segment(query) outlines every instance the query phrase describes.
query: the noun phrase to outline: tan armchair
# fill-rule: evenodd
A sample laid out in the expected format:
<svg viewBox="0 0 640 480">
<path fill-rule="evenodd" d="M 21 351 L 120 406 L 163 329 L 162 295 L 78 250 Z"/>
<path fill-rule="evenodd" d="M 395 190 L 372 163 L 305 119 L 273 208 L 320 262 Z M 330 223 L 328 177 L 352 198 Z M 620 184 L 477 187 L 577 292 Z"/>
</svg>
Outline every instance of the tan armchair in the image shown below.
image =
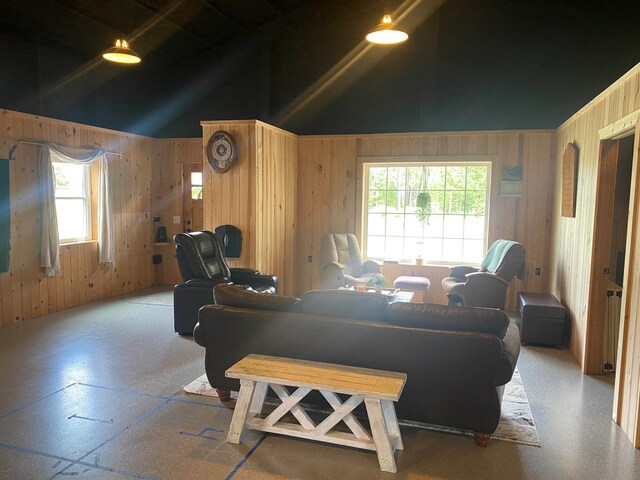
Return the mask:
<svg viewBox="0 0 640 480">
<path fill-rule="evenodd" d="M 374 261 L 368 260 L 363 261 L 358 242 L 354 234 L 327 234 L 321 239 L 320 256 L 320 271 L 321 284 L 320 288 L 331 289 L 347 286 L 354 286 L 359 283 L 367 283 L 373 278 L 385 280 L 380 271 L 380 265 Z"/>
<path fill-rule="evenodd" d="M 442 286 L 449 299 L 449 305 L 458 305 L 504 309 L 507 288 L 511 280 L 516 276 L 520 279 L 524 279 L 524 265 L 525 251 L 523 246 L 518 242 L 505 240 L 497 240 L 488 250 L 480 268 L 464 266 L 452 267 L 450 277 L 442 279 Z"/>
</svg>

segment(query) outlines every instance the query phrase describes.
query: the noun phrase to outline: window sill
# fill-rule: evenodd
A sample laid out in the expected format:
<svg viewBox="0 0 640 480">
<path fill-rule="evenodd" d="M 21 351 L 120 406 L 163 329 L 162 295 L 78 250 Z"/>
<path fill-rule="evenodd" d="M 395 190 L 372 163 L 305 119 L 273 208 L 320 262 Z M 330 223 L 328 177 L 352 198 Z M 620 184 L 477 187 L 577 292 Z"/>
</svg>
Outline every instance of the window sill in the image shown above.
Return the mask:
<svg viewBox="0 0 640 480">
<path fill-rule="evenodd" d="M 62 240 L 60 243 L 60 247 L 70 246 L 86 244 L 95 243 L 99 242 L 96 240 L 90 239 L 92 240 L 76 240 L 63 242 Z"/>
</svg>

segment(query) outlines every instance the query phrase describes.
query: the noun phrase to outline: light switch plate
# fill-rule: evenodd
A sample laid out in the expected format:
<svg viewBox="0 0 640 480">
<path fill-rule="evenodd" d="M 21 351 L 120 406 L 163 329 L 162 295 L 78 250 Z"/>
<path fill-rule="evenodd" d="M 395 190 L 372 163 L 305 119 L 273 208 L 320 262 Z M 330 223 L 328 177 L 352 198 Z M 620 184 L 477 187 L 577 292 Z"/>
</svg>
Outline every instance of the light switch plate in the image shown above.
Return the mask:
<svg viewBox="0 0 640 480">
<path fill-rule="evenodd" d="M 173 216 L 173 223 L 176 224 L 180 224 L 180 216 Z"/>
</svg>

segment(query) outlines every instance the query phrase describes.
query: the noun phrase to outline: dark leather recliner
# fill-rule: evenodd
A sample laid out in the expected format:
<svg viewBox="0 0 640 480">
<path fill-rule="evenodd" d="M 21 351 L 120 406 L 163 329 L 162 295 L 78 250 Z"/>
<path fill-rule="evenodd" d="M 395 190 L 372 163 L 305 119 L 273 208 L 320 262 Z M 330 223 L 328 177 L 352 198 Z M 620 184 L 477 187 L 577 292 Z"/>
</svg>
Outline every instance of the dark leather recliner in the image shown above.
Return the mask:
<svg viewBox="0 0 640 480">
<path fill-rule="evenodd" d="M 465 266 L 452 267 L 450 276 L 442 280 L 443 288 L 448 297 L 450 305 L 461 305 L 475 307 L 504 308 L 507 289 L 512 279 L 517 276 L 520 280 L 524 278 L 524 267 L 525 251 L 523 246 L 518 242 L 500 239 L 494 242 L 487 252 L 480 268 Z"/>
<path fill-rule="evenodd" d="M 214 232 L 206 231 L 177 234 L 174 239 L 178 264 L 184 282 L 175 286 L 174 291 L 174 330 L 181 335 L 191 335 L 198 320 L 198 311 L 202 306 L 214 303 L 213 288 L 216 284 L 229 283 L 247 285 L 260 292 L 269 293 L 277 293 L 277 277 L 273 275 L 262 275 L 258 270 L 246 268 L 230 268 L 226 262 Z"/>
</svg>

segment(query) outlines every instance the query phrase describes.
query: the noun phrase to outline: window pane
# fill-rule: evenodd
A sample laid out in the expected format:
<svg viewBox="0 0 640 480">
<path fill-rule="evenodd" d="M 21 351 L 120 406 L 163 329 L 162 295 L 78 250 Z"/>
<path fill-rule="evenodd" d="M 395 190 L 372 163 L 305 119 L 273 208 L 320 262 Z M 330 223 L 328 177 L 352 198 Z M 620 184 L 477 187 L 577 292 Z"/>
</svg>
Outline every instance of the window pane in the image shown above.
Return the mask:
<svg viewBox="0 0 640 480">
<path fill-rule="evenodd" d="M 191 172 L 191 185 L 194 186 L 202 186 L 203 184 L 203 173 L 201 172 Z"/>
<path fill-rule="evenodd" d="M 368 231 L 369 235 L 385 235 L 385 215 L 381 214 L 369 214 L 368 219 Z"/>
<path fill-rule="evenodd" d="M 202 186 L 192 186 L 191 189 L 191 196 L 193 200 L 201 200 L 202 198 Z"/>
<path fill-rule="evenodd" d="M 424 259 L 424 242 L 420 239 L 413 238 L 409 237 L 405 237 L 404 242 L 404 259 L 409 260 L 413 260 L 418 258 L 418 253 Z"/>
<path fill-rule="evenodd" d="M 464 190 L 465 186 L 466 168 L 464 167 L 446 167 L 446 190 Z"/>
<path fill-rule="evenodd" d="M 432 166 L 427 169 L 428 176 L 427 181 L 427 186 L 429 190 L 444 190 L 445 186 L 445 171 L 446 167 L 432 167 Z"/>
<path fill-rule="evenodd" d="M 405 189 L 406 167 L 392 167 L 388 169 L 388 184 L 387 189 L 396 191 Z"/>
<path fill-rule="evenodd" d="M 385 258 L 405 258 L 403 250 L 403 245 L 404 241 L 402 237 L 395 237 L 386 236 L 385 254 Z"/>
<path fill-rule="evenodd" d="M 422 188 L 423 184 L 422 171 L 423 171 L 421 167 L 407 167 L 407 174 L 406 189 L 409 190 L 418 191 Z"/>
<path fill-rule="evenodd" d="M 463 234 L 464 216 L 452 216 L 454 215 L 444 217 L 444 229 L 443 236 L 446 238 L 463 238 Z"/>
<path fill-rule="evenodd" d="M 484 166 L 477 166 L 475 167 L 467 167 L 467 184 L 466 188 L 470 190 L 481 190 L 486 191 L 487 185 L 487 178 L 488 168 Z"/>
<path fill-rule="evenodd" d="M 431 204 L 431 209 L 432 213 L 437 214 L 444 213 L 445 199 L 445 195 L 444 191 L 438 191 L 430 190 Z"/>
<path fill-rule="evenodd" d="M 405 216 L 405 235 L 412 237 L 422 237 L 423 233 L 423 224 L 419 220 L 415 214 L 411 213 Z"/>
<path fill-rule="evenodd" d="M 445 214 L 464 214 L 464 205 L 465 193 L 462 191 L 446 191 L 445 194 Z"/>
<path fill-rule="evenodd" d="M 484 215 L 485 210 L 486 194 L 484 191 L 467 191 L 465 198 L 465 213 L 468 214 L 478 216 Z"/>
<path fill-rule="evenodd" d="M 367 257 L 378 258 L 382 259 L 385 258 L 385 251 L 384 249 L 385 241 L 384 237 L 380 236 L 368 236 L 367 243 Z"/>
<path fill-rule="evenodd" d="M 424 229 L 424 236 L 428 237 L 437 238 L 435 237 L 441 238 L 443 234 L 443 228 L 444 216 L 440 215 L 431 215 L 428 222 L 425 222 Z"/>
<path fill-rule="evenodd" d="M 54 170 L 56 190 L 55 188 L 56 197 L 83 197 L 85 194 L 85 184 L 84 177 L 87 166 L 78 165 L 67 163 L 52 162 Z"/>
<path fill-rule="evenodd" d="M 386 212 L 386 203 L 387 195 L 386 191 L 370 190 L 369 193 L 369 201 L 368 203 L 370 212 Z"/>
<path fill-rule="evenodd" d="M 463 253 L 462 258 L 463 262 L 472 263 L 481 263 L 484 256 L 483 248 L 483 244 L 482 240 L 464 240 L 463 245 Z"/>
<path fill-rule="evenodd" d="M 386 217 L 386 236 L 393 235 L 404 235 L 404 215 L 392 214 L 388 214 Z"/>
<path fill-rule="evenodd" d="M 368 170 L 369 172 L 369 189 L 382 190 L 386 190 L 387 186 L 387 167 L 373 167 Z"/>
<path fill-rule="evenodd" d="M 429 238 L 424 240 L 424 258 L 431 261 L 442 261 L 442 245 L 443 241 L 439 238 L 437 239 L 433 239 Z"/>
<path fill-rule="evenodd" d="M 485 217 L 465 216 L 464 219 L 464 237 L 468 239 L 484 239 L 485 233 Z"/>
<path fill-rule="evenodd" d="M 462 257 L 462 247 L 463 241 L 456 239 L 444 239 L 443 244 L 443 256 L 442 258 L 444 261 L 459 262 Z"/>
<path fill-rule="evenodd" d="M 56 205 L 59 236 L 60 240 L 73 239 L 84 239 L 88 237 L 86 221 L 87 217 L 85 213 L 85 201 L 82 199 L 56 199 Z"/>
</svg>

